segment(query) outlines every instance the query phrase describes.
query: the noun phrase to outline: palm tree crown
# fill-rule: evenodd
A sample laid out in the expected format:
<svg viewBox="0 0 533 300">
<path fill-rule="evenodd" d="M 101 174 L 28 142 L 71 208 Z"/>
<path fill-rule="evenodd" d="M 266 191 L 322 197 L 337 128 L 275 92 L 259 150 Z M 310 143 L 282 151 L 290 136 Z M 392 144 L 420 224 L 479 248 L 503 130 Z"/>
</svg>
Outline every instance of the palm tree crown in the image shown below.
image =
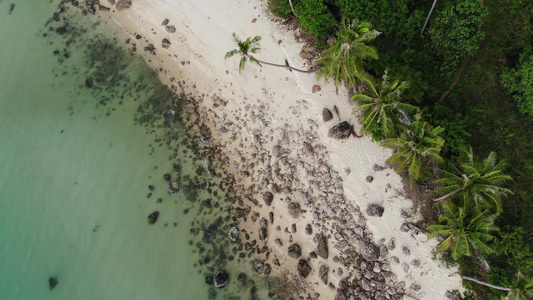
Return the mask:
<svg viewBox="0 0 533 300">
<path fill-rule="evenodd" d="M 237 37 L 237 35 L 233 32 L 233 37 L 238 46 L 238 49 L 234 49 L 226 53 L 225 58 L 226 59 L 230 58 L 236 54 L 241 54 L 241 59 L 239 65 L 239 74 L 243 70 L 248 59 L 252 62 L 262 66 L 260 62 L 253 56 L 250 54 L 254 54 L 260 51 L 260 44 L 261 36 L 255 36 L 254 38 L 250 38 L 250 37 L 243 41 Z"/>
<path fill-rule="evenodd" d="M 506 182 L 512 179 L 509 175 L 503 174 L 503 170 L 506 165 L 501 161 L 496 163 L 496 154 L 492 152 L 482 161 L 474 158 L 472 146 L 465 146 L 461 148 L 463 156 L 458 160 L 459 165 L 456 169 L 457 173 L 442 171 L 441 178 L 435 181 L 444 185 L 443 187 L 435 190 L 434 193 L 445 195 L 434 200 L 437 201 L 456 196 L 461 193 L 468 193 L 468 199 L 474 202 L 475 206 L 480 207 L 488 207 L 492 209 L 497 213 L 501 213 L 502 209 L 501 200 L 502 197 L 512 193 L 509 189 L 502 187 Z"/>
<path fill-rule="evenodd" d="M 361 79 L 368 85 L 369 89 L 360 94 L 355 94 L 351 99 L 357 103 L 356 109 L 361 110 L 363 114 L 359 121 L 363 124 L 362 128 L 362 132 L 371 134 L 376 127 L 380 127 L 383 137 L 397 137 L 397 127 L 400 123 L 409 124 L 410 122 L 408 113 L 412 113 L 419 110 L 416 106 L 401 102 L 401 97 L 403 92 L 409 85 L 405 82 L 400 82 L 399 80 L 389 81 L 386 70 L 382 80 L 378 86 L 370 76 L 364 75 Z"/>
<path fill-rule="evenodd" d="M 465 255 L 470 256 L 475 251 L 488 254 L 494 252 L 486 243 L 493 239 L 492 232 L 499 229 L 493 224 L 494 215 L 488 213 L 484 210 L 475 209 L 468 201 L 464 201 L 461 206 L 456 205 L 452 202 L 442 202 L 443 213 L 439 217 L 439 224 L 433 224 L 428 226 L 428 230 L 432 231 L 427 238 L 432 238 L 441 234 L 446 237 L 444 241 L 440 243 L 436 250 L 443 251 L 450 249 L 453 258 L 457 259 Z"/>
<path fill-rule="evenodd" d="M 368 58 L 377 59 L 378 55 L 375 47 L 365 45 L 377 37 L 381 33 L 376 30 L 371 30 L 371 24 L 367 22 L 359 22 L 355 20 L 349 24 L 348 19 L 344 18 L 341 27 L 337 33 L 337 37 L 330 47 L 322 53 L 323 57 L 315 62 L 315 65 L 321 66 L 317 73 L 317 79 L 325 78 L 326 83 L 328 79 L 333 78 L 335 83 L 337 92 L 343 80 L 347 86 L 355 86 L 363 71 L 363 61 Z"/>
<path fill-rule="evenodd" d="M 398 170 L 401 171 L 407 168 L 408 174 L 412 179 L 420 179 L 425 166 L 427 166 L 430 160 L 440 164 L 444 163 L 440 153 L 445 141 L 439 135 L 445 130 L 440 127 L 433 128 L 429 123 L 420 121 L 421 117 L 418 113 L 415 117 L 416 121 L 412 123 L 410 128 L 406 130 L 397 138 L 387 138 L 382 145 L 396 149 L 395 153 L 387 161 L 398 164 Z"/>
</svg>

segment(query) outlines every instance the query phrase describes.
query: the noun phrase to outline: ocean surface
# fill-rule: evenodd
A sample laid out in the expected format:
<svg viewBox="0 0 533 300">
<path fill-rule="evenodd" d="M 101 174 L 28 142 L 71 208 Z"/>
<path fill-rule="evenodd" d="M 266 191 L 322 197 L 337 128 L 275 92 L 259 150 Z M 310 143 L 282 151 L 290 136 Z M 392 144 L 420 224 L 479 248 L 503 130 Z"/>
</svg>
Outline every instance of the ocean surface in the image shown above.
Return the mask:
<svg viewBox="0 0 533 300">
<path fill-rule="evenodd" d="M 0 226 L 0 299 L 235 299 L 252 299 L 252 294 L 265 293 L 259 282 L 254 283 L 241 244 L 232 243 L 228 236 L 228 229 L 237 223 L 229 207 L 231 191 L 205 154 L 209 146 L 209 138 L 201 135 L 189 115 L 194 109 L 194 101 L 179 97 L 159 82 L 156 75 L 133 50 L 133 46 L 116 37 L 90 13 L 68 4 L 60 5 L 60 1 L 18 1 L 0 0 Z M 230 283 L 225 289 L 216 289 L 205 280 L 223 268 L 230 274 Z M 168 176 L 182 187 L 174 196 L 168 190 Z M 236 276 L 242 272 L 247 274 L 248 283 L 244 285 Z M 159 213 L 156 223 L 150 225 L 148 215 Z"/>
</svg>

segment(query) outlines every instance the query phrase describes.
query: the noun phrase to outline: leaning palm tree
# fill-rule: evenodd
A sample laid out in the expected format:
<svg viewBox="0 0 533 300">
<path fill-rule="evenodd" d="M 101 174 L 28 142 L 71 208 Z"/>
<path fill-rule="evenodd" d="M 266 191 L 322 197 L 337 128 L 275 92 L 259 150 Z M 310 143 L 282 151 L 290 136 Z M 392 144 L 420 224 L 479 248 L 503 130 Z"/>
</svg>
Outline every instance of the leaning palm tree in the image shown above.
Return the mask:
<svg viewBox="0 0 533 300">
<path fill-rule="evenodd" d="M 413 179 L 419 179 L 428 165 L 432 161 L 438 164 L 443 164 L 445 160 L 439 155 L 445 141 L 439 135 L 445 130 L 440 127 L 432 127 L 429 123 L 421 121 L 421 117 L 419 113 L 415 117 L 415 121 L 411 124 L 410 128 L 405 130 L 398 138 L 387 138 L 383 143 L 384 146 L 392 148 L 396 150 L 392 156 L 386 161 L 398 165 L 397 170 L 402 171 L 406 169 L 409 176 Z"/>
<path fill-rule="evenodd" d="M 363 114 L 358 121 L 363 124 L 362 128 L 362 132 L 372 134 L 376 127 L 380 128 L 381 132 L 384 137 L 396 137 L 398 124 L 410 124 L 409 113 L 418 112 L 418 107 L 402 102 L 401 96 L 403 92 L 409 85 L 405 82 L 400 82 L 399 80 L 389 81 L 386 70 L 382 81 L 378 84 L 375 83 L 373 78 L 368 75 L 362 75 L 361 80 L 370 88 L 359 94 L 355 94 L 351 99 L 357 103 L 357 107 L 353 110 L 361 110 Z"/>
<path fill-rule="evenodd" d="M 500 290 L 507 291 L 508 293 L 507 297 L 502 297 L 502 300 L 525 300 L 533 298 L 533 278 L 529 277 L 525 277 L 521 272 L 518 272 L 517 277 L 514 288 L 503 287 L 487 283 L 477 279 L 471 277 L 465 276 L 461 276 L 463 279 L 475 282 L 482 285 L 492 288 Z"/>
<path fill-rule="evenodd" d="M 315 62 L 315 66 L 320 66 L 317 75 L 317 79 L 325 78 L 326 83 L 328 79 L 333 78 L 335 83 L 337 92 L 342 82 L 347 86 L 355 86 L 363 71 L 363 61 L 370 58 L 377 59 L 378 55 L 375 47 L 366 45 L 376 38 L 381 32 L 371 28 L 371 24 L 366 22 L 359 22 L 355 20 L 350 23 L 348 19 L 344 18 L 341 27 L 337 32 L 337 37 L 330 47 L 322 53 L 322 57 Z"/>
<path fill-rule="evenodd" d="M 286 68 L 292 71 L 293 70 L 304 73 L 313 73 L 318 70 L 301 70 L 290 66 L 286 60 L 284 65 L 272 63 L 260 60 L 256 58 L 252 55 L 260 51 L 260 43 L 261 37 L 256 35 L 254 38 L 248 38 L 244 41 L 237 37 L 235 33 L 232 34 L 234 40 L 237 44 L 238 48 L 228 51 L 225 55 L 225 59 L 230 58 L 237 54 L 241 55 L 239 66 L 239 74 L 245 67 L 246 63 L 248 60 L 262 67 L 262 64 L 278 67 Z"/>
<path fill-rule="evenodd" d="M 489 213 L 485 210 L 479 210 L 468 201 L 463 201 L 461 205 L 457 205 L 452 202 L 442 202 L 443 213 L 439 217 L 439 224 L 433 224 L 428 226 L 428 230 L 432 231 L 427 238 L 433 238 L 439 235 L 444 235 L 445 239 L 439 245 L 436 250 L 441 251 L 451 250 L 451 255 L 456 260 L 463 256 L 470 256 L 477 251 L 483 254 L 489 254 L 494 251 L 487 245 L 487 242 L 493 239 L 492 232 L 499 230 L 494 224 L 494 215 Z M 467 193 L 461 196 L 468 197 Z"/>
<path fill-rule="evenodd" d="M 436 182 L 444 185 L 432 192 L 436 194 L 445 194 L 433 200 L 438 201 L 448 198 L 452 198 L 462 193 L 467 193 L 469 200 L 474 201 L 475 206 L 482 207 L 488 207 L 492 209 L 497 213 L 501 213 L 502 209 L 501 198 L 513 193 L 508 189 L 502 186 L 512 178 L 502 172 L 506 165 L 501 161 L 496 163 L 496 154 L 492 152 L 482 161 L 475 158 L 471 146 L 463 146 L 461 149 L 463 155 L 460 158 L 455 172 L 442 171 L 441 177 Z"/>
</svg>

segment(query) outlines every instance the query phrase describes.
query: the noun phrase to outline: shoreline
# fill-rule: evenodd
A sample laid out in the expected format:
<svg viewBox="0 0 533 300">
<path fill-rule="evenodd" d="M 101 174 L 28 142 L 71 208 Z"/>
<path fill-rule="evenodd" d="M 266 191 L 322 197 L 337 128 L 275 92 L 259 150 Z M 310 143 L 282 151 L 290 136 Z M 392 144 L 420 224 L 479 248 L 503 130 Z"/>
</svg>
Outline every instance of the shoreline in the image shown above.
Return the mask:
<svg viewBox="0 0 533 300">
<path fill-rule="evenodd" d="M 266 12 L 266 2 L 253 0 L 224 4 L 213 1 L 192 4 L 163 1 L 157 4 L 134 0 L 131 9 L 104 13 L 132 36 L 141 35 L 138 52 L 149 44 L 155 45 L 155 56 L 145 52 L 143 56 L 158 73 L 161 80 L 178 92 L 183 91 L 198 100 L 200 116 L 212 132 L 212 142 L 228 157 L 227 171 L 234 174 L 239 184 L 235 188 L 246 192 L 240 208 L 250 211 L 241 220 L 241 228 L 258 241 L 263 219 L 267 221 L 268 240 L 258 244 L 267 248 L 258 255 L 265 272 L 266 264 L 271 266 L 271 276 L 285 276 L 299 287 L 300 294 L 319 299 L 343 299 L 338 293 L 364 295 L 378 299 L 388 296 L 393 299 L 446 299 L 446 291 L 463 289 L 456 269 L 447 269 L 432 257 L 437 240 L 427 241 L 427 235 L 401 225 L 416 221 L 416 213 L 412 211 L 412 201 L 405 197 L 401 177 L 384 164 L 391 151 L 376 144 L 368 137 L 337 140 L 328 137 L 328 129 L 340 121 L 349 121 L 360 131 L 345 89 L 341 89 L 336 96 L 334 85 L 316 81 L 314 74 L 302 75 L 283 68 L 262 67 L 249 64 L 239 75 L 237 58 L 224 61 L 225 52 L 235 48 L 231 36 L 233 30 L 242 38 L 258 35 L 263 37 L 259 59 L 279 63 L 286 59 L 296 68 L 309 68 L 299 54 L 303 44 L 296 43 L 293 33 L 272 22 Z M 339 106 L 340 116 L 324 123 L 321 114 L 323 108 L 332 109 L 334 105 Z M 313 258 L 317 253 L 318 234 L 326 237 L 329 253 Z M 297 264 L 306 259 L 312 270 L 305 280 L 300 279 Z M 366 210 L 369 204 L 377 204 L 385 208 L 382 217 L 369 216 Z M 300 245 L 302 255 L 294 259 L 287 255 L 288 247 L 294 244 Z M 291 202 L 300 204 L 299 216 L 294 219 L 295 210 L 287 211 Z M 262 197 L 267 191 L 273 194 L 272 204 L 267 206 Z M 166 19 L 177 30 L 169 33 L 161 23 Z M 321 265 L 327 268 L 327 285 L 322 280 Z M 172 42 L 168 50 L 161 47 L 163 37 Z M 319 84 L 321 91 L 314 93 L 311 88 Z M 308 235 L 307 224 L 313 229 Z"/>
</svg>

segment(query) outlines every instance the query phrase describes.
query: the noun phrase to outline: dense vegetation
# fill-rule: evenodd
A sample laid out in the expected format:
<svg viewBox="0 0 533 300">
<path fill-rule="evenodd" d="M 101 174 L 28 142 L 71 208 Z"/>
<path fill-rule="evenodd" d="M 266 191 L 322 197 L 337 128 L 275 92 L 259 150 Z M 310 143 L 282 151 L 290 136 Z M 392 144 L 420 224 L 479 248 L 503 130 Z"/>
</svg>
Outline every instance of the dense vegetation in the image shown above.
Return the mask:
<svg viewBox="0 0 533 300">
<path fill-rule="evenodd" d="M 379 59 L 366 60 L 363 73 L 357 65 L 352 67 L 358 84 L 367 90 L 353 99 L 363 111 L 362 122 L 366 132 L 385 145 L 397 150 L 391 160 L 417 184 L 434 189 L 439 222 L 429 227 L 432 232 L 445 238 L 439 247 L 451 261 L 458 261 L 463 274 L 506 288 L 511 291 L 493 289 L 471 282 L 466 283 L 481 299 L 497 299 L 508 294 L 531 295 L 533 287 L 527 279 L 533 276 L 533 258 L 531 240 L 533 229 L 533 75 L 533 2 L 525 0 L 442 0 L 437 3 L 425 31 L 421 32 L 434 0 L 292 0 L 296 16 L 292 12 L 288 0 L 269 0 L 269 7 L 274 14 L 284 18 L 298 18 L 300 27 L 316 37 L 319 45 L 325 45 L 328 38 L 342 39 L 346 34 L 346 19 L 366 21 L 380 32 L 371 43 L 379 52 Z M 333 50 L 334 42 L 324 53 L 331 57 L 344 51 L 356 51 L 357 47 L 341 47 L 352 43 L 348 40 Z M 401 93 L 392 92 L 390 97 L 383 97 L 382 87 L 389 90 L 402 88 Z M 353 79 L 339 80 L 331 76 L 339 86 L 343 81 L 347 87 L 355 85 Z M 392 110 L 399 104 L 409 109 Z M 321 67 L 329 67 L 327 60 L 322 62 Z M 483 267 L 483 260 L 490 268 Z"/>
</svg>

